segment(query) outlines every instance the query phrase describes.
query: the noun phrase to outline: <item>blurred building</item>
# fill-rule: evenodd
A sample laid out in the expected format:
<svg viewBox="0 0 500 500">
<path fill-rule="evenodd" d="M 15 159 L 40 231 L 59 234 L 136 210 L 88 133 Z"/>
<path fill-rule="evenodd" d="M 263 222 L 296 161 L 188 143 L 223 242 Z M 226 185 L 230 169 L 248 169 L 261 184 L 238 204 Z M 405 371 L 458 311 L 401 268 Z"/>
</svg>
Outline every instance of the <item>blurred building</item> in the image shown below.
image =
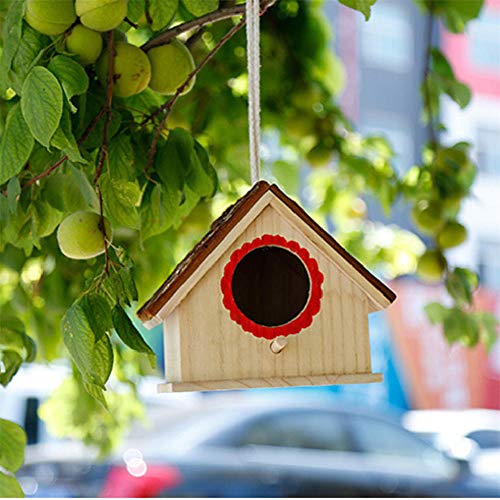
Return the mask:
<svg viewBox="0 0 500 500">
<path fill-rule="evenodd" d="M 335 2 L 325 2 L 325 12 L 332 25 L 335 35 L 334 47 L 345 65 L 347 80 L 340 104 L 361 133 L 383 135 L 390 141 L 396 153 L 395 166 L 400 174 L 419 161 L 422 148 L 430 134 L 421 121 L 420 85 L 424 71 L 428 23 L 411 0 L 379 0 L 374 7 L 369 22 L 365 22 L 362 15 Z M 476 298 L 479 307 L 500 313 L 500 231 L 498 222 L 500 215 L 500 150 L 496 144 L 500 139 L 500 0 L 486 0 L 480 19 L 471 22 L 465 34 L 453 35 L 440 27 L 433 33 L 434 43 L 439 44 L 449 59 L 457 77 L 471 87 L 474 97 L 468 108 L 463 111 L 448 98 L 443 99 L 441 119 L 448 129 L 443 141 L 452 143 L 463 140 L 472 142 L 479 172 L 473 195 L 462 210 L 460 218 L 470 231 L 467 243 L 448 253 L 452 264 L 472 267 L 481 275 L 482 287 Z M 401 407 L 406 403 L 416 408 L 447 407 L 451 408 L 478 407 L 500 408 L 500 342 L 488 356 L 482 347 L 467 349 L 457 345 L 450 347 L 445 341 L 439 328 L 429 324 L 423 311 L 424 305 L 434 300 L 447 300 L 443 287 L 426 286 L 412 279 L 392 284 L 401 298 L 391 308 L 385 321 L 374 321 L 372 344 L 375 353 L 384 353 L 376 357 L 375 368 L 384 372 L 386 389 L 362 387 L 362 391 L 387 400 L 390 404 Z M 407 205 L 400 203 L 389 220 L 405 228 L 414 230 Z M 370 218 L 387 221 L 375 200 L 368 200 Z M 340 392 L 355 393 L 356 388 L 340 388 Z"/>
</svg>

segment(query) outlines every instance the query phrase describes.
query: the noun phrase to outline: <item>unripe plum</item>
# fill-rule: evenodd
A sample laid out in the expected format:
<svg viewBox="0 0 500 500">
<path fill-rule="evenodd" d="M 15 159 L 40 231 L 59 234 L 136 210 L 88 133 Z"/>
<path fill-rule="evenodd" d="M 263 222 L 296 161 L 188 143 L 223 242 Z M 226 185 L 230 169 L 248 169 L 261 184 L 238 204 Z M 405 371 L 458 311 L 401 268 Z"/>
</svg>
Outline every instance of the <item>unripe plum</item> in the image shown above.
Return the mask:
<svg viewBox="0 0 500 500">
<path fill-rule="evenodd" d="M 25 18 L 29 25 L 40 33 L 47 35 L 57 35 L 62 33 L 68 29 L 76 20 L 76 15 L 73 0 L 27 0 L 26 7 Z"/>
<path fill-rule="evenodd" d="M 66 256 L 73 259 L 89 259 L 97 256 L 105 252 L 104 238 L 104 234 L 101 228 L 100 214 L 88 211 L 78 211 L 65 218 L 59 226 L 57 233 L 57 239 L 61 252 Z M 108 220 L 104 218 L 104 223 L 106 238 L 109 242 L 112 238 L 112 231 L 111 226 Z"/>
<path fill-rule="evenodd" d="M 328 147 L 321 143 L 319 143 L 311 149 L 306 155 L 306 159 L 311 167 L 321 167 L 327 165 L 330 161 L 332 157 L 333 153 L 332 149 Z"/>
<path fill-rule="evenodd" d="M 419 259 L 417 267 L 417 273 L 419 277 L 429 282 L 436 282 L 441 280 L 444 271 L 446 267 L 446 261 L 441 252 L 435 249 L 431 249 L 426 251 Z"/>
<path fill-rule="evenodd" d="M 441 204 L 435 201 L 421 201 L 412 209 L 412 217 L 417 227 L 425 234 L 433 234 L 437 232 L 443 224 L 443 213 Z"/>
<path fill-rule="evenodd" d="M 85 26 L 96 31 L 102 32 L 114 29 L 123 21 L 127 14 L 127 0 L 76 0 L 75 5 L 77 14 L 80 18 L 81 23 Z"/>
<path fill-rule="evenodd" d="M 69 52 L 77 55 L 78 61 L 84 66 L 95 62 L 98 58 L 102 51 L 102 37 L 100 33 L 81 25 L 76 25 L 66 39 L 66 47 Z"/>
<path fill-rule="evenodd" d="M 467 236 L 467 230 L 463 225 L 456 221 L 451 221 L 446 223 L 442 230 L 440 232 L 437 237 L 437 241 L 440 247 L 444 249 L 455 247 L 460 245 L 466 240 Z"/>
<path fill-rule="evenodd" d="M 155 47 L 148 51 L 148 56 L 151 63 L 151 80 L 149 85 L 152 90 L 164 95 L 170 95 L 175 94 L 177 90 L 186 80 L 189 75 L 195 68 L 195 62 L 188 48 L 178 40 L 174 40 L 168 44 Z M 182 93 L 183 95 L 190 91 L 195 82 L 194 76 Z"/>
<path fill-rule="evenodd" d="M 151 67 L 150 62 L 145 52 L 135 46 L 125 42 L 119 42 L 115 45 L 114 72 L 115 78 L 113 90 L 114 95 L 121 97 L 128 97 L 140 93 L 147 87 L 151 77 Z M 97 73 L 103 85 L 106 85 L 108 73 L 109 52 L 106 48 L 97 64 Z"/>
</svg>

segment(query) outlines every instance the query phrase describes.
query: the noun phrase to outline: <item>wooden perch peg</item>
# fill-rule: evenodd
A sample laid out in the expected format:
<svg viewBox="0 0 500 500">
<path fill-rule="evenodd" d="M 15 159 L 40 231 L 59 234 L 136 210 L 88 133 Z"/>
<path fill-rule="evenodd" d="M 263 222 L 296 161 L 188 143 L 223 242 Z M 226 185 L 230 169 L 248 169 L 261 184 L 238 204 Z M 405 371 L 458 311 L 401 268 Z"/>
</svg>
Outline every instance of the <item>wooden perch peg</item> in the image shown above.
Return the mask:
<svg viewBox="0 0 500 500">
<path fill-rule="evenodd" d="M 277 337 L 277 338 L 273 340 L 270 344 L 270 348 L 273 353 L 275 354 L 279 354 L 287 345 L 287 339 L 284 337 Z"/>
</svg>

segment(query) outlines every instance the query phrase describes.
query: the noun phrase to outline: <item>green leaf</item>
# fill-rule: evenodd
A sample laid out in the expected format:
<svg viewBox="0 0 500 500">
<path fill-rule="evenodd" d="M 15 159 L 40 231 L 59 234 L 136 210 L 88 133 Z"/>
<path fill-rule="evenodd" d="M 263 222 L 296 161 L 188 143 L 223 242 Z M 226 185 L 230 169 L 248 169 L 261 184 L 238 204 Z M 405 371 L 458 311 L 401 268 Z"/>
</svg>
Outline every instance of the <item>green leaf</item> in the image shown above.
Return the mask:
<svg viewBox="0 0 500 500">
<path fill-rule="evenodd" d="M 129 0 L 128 2 L 127 17 L 133 22 L 137 22 L 141 18 L 144 13 L 145 7 L 145 0 Z"/>
<path fill-rule="evenodd" d="M 59 125 L 62 116 L 63 102 L 62 91 L 57 79 L 48 69 L 40 66 L 35 66 L 29 73 L 23 85 L 21 105 L 23 116 L 30 129 L 33 136 L 39 142 L 48 148 L 50 144 L 51 139 Z"/>
<path fill-rule="evenodd" d="M 33 220 L 34 234 L 36 238 L 43 238 L 48 236 L 53 233 L 56 228 L 61 222 L 63 217 L 63 213 L 53 207 L 47 202 L 41 198 L 34 201 L 32 210 Z"/>
<path fill-rule="evenodd" d="M 182 0 L 184 5 L 188 11 L 192 14 L 197 17 L 204 15 L 213 11 L 217 9 L 219 4 L 219 0 Z"/>
<path fill-rule="evenodd" d="M 97 339 L 99 339 L 104 335 L 111 332 L 113 328 L 111 314 L 111 310 L 107 301 L 100 295 L 96 293 L 91 293 L 86 295 L 81 299 L 80 303 L 85 312 L 90 327 L 94 333 Z"/>
<path fill-rule="evenodd" d="M 0 418 L 0 466 L 6 470 L 13 473 L 17 471 L 22 465 L 24 461 L 24 450 L 27 441 L 25 432 L 19 425 L 13 422 Z"/>
<path fill-rule="evenodd" d="M 463 109 L 469 104 L 472 96 L 470 89 L 466 84 L 460 82 L 454 81 L 456 82 L 450 82 L 446 87 L 446 93 Z"/>
<path fill-rule="evenodd" d="M 103 134 L 105 122 L 105 119 L 101 119 L 93 129 L 86 139 L 82 144 L 83 147 L 90 150 L 100 147 L 102 143 Z M 94 102 L 91 98 L 90 92 L 87 96 L 88 105 L 86 111 L 85 120 L 81 132 L 81 134 L 95 117 L 103 103 L 104 102 Z M 108 140 L 111 140 L 119 130 L 121 122 L 121 114 L 117 111 L 113 110 L 111 113 L 111 119 L 108 132 Z M 78 137 L 79 133 L 75 131 L 75 132 Z"/>
<path fill-rule="evenodd" d="M 0 498 L 24 498 L 24 493 L 15 477 L 7 475 L 0 471 Z"/>
<path fill-rule="evenodd" d="M 184 176 L 185 174 L 182 159 L 179 154 L 178 148 L 174 140 L 170 140 L 159 143 L 155 157 L 154 164 L 155 171 L 157 172 L 164 186 L 167 186 L 173 190 L 177 190 L 182 191 L 184 184 Z"/>
<path fill-rule="evenodd" d="M 92 320 L 89 320 L 86 309 L 81 302 L 75 302 L 67 311 L 62 320 L 63 340 L 75 364 L 86 382 L 94 384 L 104 389 L 112 369 L 113 363 L 113 352 L 110 340 L 107 334 L 99 337 L 91 328 Z"/>
<path fill-rule="evenodd" d="M 452 298 L 460 305 L 472 305 L 472 293 L 477 288 L 479 281 L 476 273 L 468 269 L 457 267 L 447 275 L 445 282 L 446 289 Z"/>
<path fill-rule="evenodd" d="M 34 140 L 29 128 L 25 121 L 19 104 L 16 104 L 10 111 L 7 117 L 6 126 L 0 142 L 0 184 L 2 184 L 20 172 L 26 164 L 30 156 L 34 146 Z"/>
<path fill-rule="evenodd" d="M 96 400 L 100 403 L 101 403 L 104 408 L 108 409 L 108 406 L 105 398 L 103 389 L 100 387 L 96 385 L 82 380 L 82 384 L 86 392 L 90 395 Z"/>
<path fill-rule="evenodd" d="M 133 278 L 131 273 L 131 269 L 121 268 L 118 270 L 112 270 L 103 283 L 103 287 L 110 297 L 111 296 L 114 302 L 119 304 L 123 304 L 130 306 L 132 302 L 138 300 L 138 292 Z"/>
<path fill-rule="evenodd" d="M 176 128 L 170 132 L 166 145 L 161 148 L 159 153 L 160 157 L 155 163 L 158 173 L 164 184 L 171 183 L 176 187 L 182 187 L 183 183 L 181 176 L 182 174 L 186 184 L 197 194 L 201 197 L 212 196 L 217 186 L 217 180 L 215 171 L 209 162 L 208 157 L 202 146 L 196 143 L 190 133 L 181 128 Z"/>
<path fill-rule="evenodd" d="M 30 27 L 27 23 L 23 23 L 23 32 L 17 52 L 12 62 L 11 85 L 18 95 L 22 95 L 22 89 L 25 79 L 30 71 L 37 63 L 45 51 L 46 47 L 51 43 L 51 39 Z"/>
<path fill-rule="evenodd" d="M 88 76 L 83 67 L 72 58 L 62 55 L 58 55 L 49 62 L 48 68 L 58 79 L 66 96 L 72 112 L 74 113 L 78 110 L 71 101 L 71 98 L 76 95 L 84 94 L 88 90 L 89 82 Z"/>
<path fill-rule="evenodd" d="M 139 219 L 137 207 L 140 203 L 141 193 L 139 186 L 136 182 L 127 181 L 122 179 L 112 179 L 106 173 L 101 176 L 100 182 L 104 205 L 107 213 L 111 219 L 121 225 L 135 229 L 139 229 Z"/>
<path fill-rule="evenodd" d="M 72 178 L 74 182 L 75 187 L 78 191 L 80 195 L 83 199 L 85 204 L 85 208 L 91 208 L 95 210 L 95 211 L 99 211 L 99 201 L 96 193 L 93 187 L 84 171 L 78 168 L 71 166 L 70 169 Z M 69 208 L 70 204 L 68 197 L 66 197 L 66 203 Z"/>
<path fill-rule="evenodd" d="M 457 307 L 452 307 L 449 311 L 448 315 L 444 318 L 443 327 L 443 333 L 450 344 L 459 341 L 469 347 L 476 345 L 479 340 L 479 335 L 480 333 L 479 326 L 473 315 L 466 312 Z"/>
<path fill-rule="evenodd" d="M 138 301 L 138 291 L 136 287 L 135 282 L 132 276 L 131 270 L 123 268 L 121 268 L 118 273 L 123 284 L 123 288 L 126 296 L 129 302 Z"/>
<path fill-rule="evenodd" d="M 109 168 L 110 176 L 115 179 L 119 179 L 132 180 L 136 178 L 134 167 L 134 150 L 131 143 L 131 139 L 130 135 L 120 134 L 110 141 L 108 150 L 109 152 Z"/>
<path fill-rule="evenodd" d="M 216 171 L 211 163 L 207 152 L 199 142 L 194 141 L 194 148 L 201 167 L 206 175 L 210 180 L 212 186 L 212 190 L 208 194 L 209 197 L 213 197 L 216 193 L 218 189 L 218 180 Z M 203 196 L 200 192 L 200 196 Z"/>
<path fill-rule="evenodd" d="M 0 359 L 1 363 L 0 370 L 0 385 L 5 387 L 9 384 L 12 379 L 16 374 L 21 366 L 23 361 L 22 357 L 16 352 L 9 350 L 0 352 Z"/>
<path fill-rule="evenodd" d="M 59 126 L 52 137 L 51 145 L 60 150 L 67 155 L 70 161 L 83 163 L 87 163 L 82 157 L 77 143 L 72 131 L 72 125 L 68 110 L 64 108 Z"/>
<path fill-rule="evenodd" d="M 21 188 L 19 180 L 16 176 L 10 179 L 7 185 L 7 196 L 9 211 L 11 213 L 15 213 L 17 209 L 17 198 L 21 193 Z"/>
<path fill-rule="evenodd" d="M 445 55 L 436 47 L 432 47 L 431 52 L 431 64 L 432 70 L 442 77 L 451 79 L 455 79 L 454 73 Z"/>
<path fill-rule="evenodd" d="M 143 241 L 155 235 L 160 234 L 173 225 L 181 202 L 181 192 L 172 188 L 169 184 L 164 185 L 156 184 L 145 195 L 141 208 L 140 216 L 141 218 L 141 237 Z"/>
<path fill-rule="evenodd" d="M 479 327 L 480 333 L 480 338 L 481 342 L 485 345 L 487 352 L 490 352 L 492 348 L 496 342 L 498 338 L 498 334 L 499 322 L 493 313 L 481 311 L 474 313 L 474 317 Z"/>
<path fill-rule="evenodd" d="M 152 22 L 151 26 L 154 31 L 159 30 L 167 26 L 172 20 L 177 10 L 178 6 L 178 0 L 149 0 L 149 5 L 148 9 Z"/>
<path fill-rule="evenodd" d="M 65 211 L 66 207 L 64 200 L 64 193 L 67 188 L 69 175 L 61 173 L 56 173 L 47 178 L 43 186 L 43 199 L 49 203 L 53 207 L 61 212 Z"/>
<path fill-rule="evenodd" d="M 3 41 L 2 58 L 0 64 L 0 76 L 1 80 L 0 87 L 2 89 L 8 86 L 7 82 L 4 80 L 11 66 L 12 62 L 20 44 L 22 33 L 22 28 L 25 5 L 24 0 L 14 0 L 10 5 L 9 9 L 5 17 L 3 29 Z"/>
<path fill-rule="evenodd" d="M 448 0 L 438 0 L 438 10 L 441 14 L 447 28 L 454 33 L 461 33 L 465 30 L 467 23 L 473 19 L 477 18 L 483 6 L 484 0 L 454 0 L 451 2 Z"/>
<path fill-rule="evenodd" d="M 456 80 L 454 73 L 447 59 L 443 53 L 434 47 L 431 51 L 431 73 L 427 75 L 425 83 L 428 87 L 423 87 L 423 94 L 426 104 L 432 112 L 432 116 L 437 114 L 439 107 L 439 95 L 444 92 L 459 105 L 462 109 L 469 104 L 471 97 L 471 93 L 469 87 L 463 83 Z"/>
<path fill-rule="evenodd" d="M 342 4 L 350 8 L 358 11 L 364 14 L 366 22 L 370 19 L 371 12 L 371 7 L 375 4 L 377 0 L 339 0 Z"/>
<path fill-rule="evenodd" d="M 119 304 L 113 310 L 112 314 L 114 327 L 116 332 L 122 341 L 130 348 L 138 352 L 147 354 L 152 367 L 155 368 L 155 361 L 156 357 L 153 351 L 144 340 L 141 334 L 134 325 L 124 310 Z"/>
<path fill-rule="evenodd" d="M 22 322 L 13 316 L 8 316 L 4 314 L 0 323 L 0 385 L 7 386 L 19 369 L 23 362 L 30 362 L 34 360 L 36 353 L 36 346 L 32 338 L 24 333 L 24 326 Z"/>
<path fill-rule="evenodd" d="M 424 308 L 425 312 L 429 320 L 433 324 L 439 324 L 443 322 L 446 317 L 449 313 L 449 309 L 445 307 L 441 304 L 437 302 L 427 304 Z"/>
</svg>

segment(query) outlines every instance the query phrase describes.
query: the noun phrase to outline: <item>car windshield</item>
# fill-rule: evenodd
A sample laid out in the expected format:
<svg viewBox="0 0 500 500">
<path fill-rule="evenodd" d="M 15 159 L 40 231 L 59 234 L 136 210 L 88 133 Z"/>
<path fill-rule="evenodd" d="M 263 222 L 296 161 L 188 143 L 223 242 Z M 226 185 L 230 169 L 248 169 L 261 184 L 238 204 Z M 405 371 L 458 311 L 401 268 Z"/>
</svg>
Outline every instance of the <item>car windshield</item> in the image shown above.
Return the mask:
<svg viewBox="0 0 500 500">
<path fill-rule="evenodd" d="M 143 424 L 138 424 L 133 427 L 120 452 L 127 448 L 138 448 L 146 456 L 155 456 L 163 452 L 182 453 L 201 444 L 229 424 L 241 418 L 241 413 L 236 411 L 207 408 L 202 407 L 168 414 L 160 409 L 154 415 L 150 414 L 150 420 Z M 159 449 L 158 443 L 163 443 Z"/>
</svg>

